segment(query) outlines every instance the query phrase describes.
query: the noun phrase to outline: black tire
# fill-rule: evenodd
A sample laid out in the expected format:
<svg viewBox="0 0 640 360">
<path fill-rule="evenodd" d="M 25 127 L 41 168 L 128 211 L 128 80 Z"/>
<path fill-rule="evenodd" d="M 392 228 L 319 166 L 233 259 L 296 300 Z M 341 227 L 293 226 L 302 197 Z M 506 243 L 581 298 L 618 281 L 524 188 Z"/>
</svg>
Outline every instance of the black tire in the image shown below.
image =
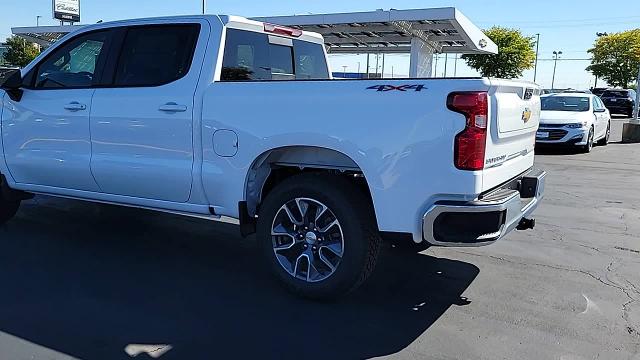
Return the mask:
<svg viewBox="0 0 640 360">
<path fill-rule="evenodd" d="M 584 153 L 590 153 L 593 147 L 594 141 L 594 128 L 592 127 L 589 132 L 587 142 L 587 144 L 582 146 L 581 151 Z"/>
<path fill-rule="evenodd" d="M 606 132 L 605 137 L 604 137 L 598 141 L 598 145 L 600 146 L 604 146 L 608 145 L 610 137 L 610 125 L 611 127 L 610 120 L 608 123 Z"/>
<path fill-rule="evenodd" d="M 0 190 L 0 225 L 4 224 L 15 216 L 19 208 L 20 204 L 20 200 L 5 200 L 2 195 Z"/>
<path fill-rule="evenodd" d="M 288 290 L 299 296 L 316 300 L 331 300 L 345 295 L 359 287 L 370 275 L 374 269 L 381 248 L 381 238 L 375 222 L 375 216 L 370 202 L 363 193 L 352 183 L 341 176 L 318 173 L 309 173 L 290 177 L 275 187 L 264 200 L 259 211 L 257 227 L 257 240 L 262 254 L 269 269 Z M 298 274 L 294 268 L 292 275 L 276 257 L 274 248 L 276 237 L 271 235 L 272 229 L 283 206 L 298 198 L 305 198 L 317 200 L 326 206 L 340 223 L 340 231 L 342 235 L 342 256 L 329 276 L 321 280 L 313 282 L 296 277 Z M 307 237 L 298 243 L 294 239 L 292 243 L 306 246 Z M 312 268 L 307 264 L 307 276 Z M 294 252 L 294 258 L 299 253 Z M 307 256 L 307 261 L 311 262 Z"/>
</svg>

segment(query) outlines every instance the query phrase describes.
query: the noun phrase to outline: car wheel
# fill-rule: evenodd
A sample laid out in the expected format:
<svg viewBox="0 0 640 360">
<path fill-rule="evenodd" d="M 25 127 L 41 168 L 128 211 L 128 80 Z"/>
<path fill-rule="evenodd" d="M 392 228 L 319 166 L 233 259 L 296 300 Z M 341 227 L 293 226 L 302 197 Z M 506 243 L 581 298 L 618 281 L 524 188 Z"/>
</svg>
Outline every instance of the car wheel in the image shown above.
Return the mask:
<svg viewBox="0 0 640 360">
<path fill-rule="evenodd" d="M 610 137 L 610 120 L 608 123 L 606 132 L 604 137 L 598 141 L 598 145 L 604 146 L 608 145 Z"/>
<path fill-rule="evenodd" d="M 5 223 L 14 217 L 18 210 L 20 205 L 20 200 L 7 200 L 2 197 L 2 194 L 0 190 L 0 225 Z"/>
<path fill-rule="evenodd" d="M 582 152 L 587 153 L 591 152 L 594 142 L 594 131 L 593 127 L 592 127 L 589 132 L 587 142 L 587 144 L 582 146 Z"/>
<path fill-rule="evenodd" d="M 370 202 L 356 186 L 347 180 L 337 175 L 316 174 L 300 174 L 287 179 L 273 189 L 264 200 L 259 212 L 257 228 L 257 237 L 262 254 L 270 270 L 287 289 L 299 296 L 319 300 L 333 299 L 344 295 L 357 288 L 369 277 L 375 266 L 381 246 L 381 238 L 375 222 L 375 216 Z"/>
</svg>

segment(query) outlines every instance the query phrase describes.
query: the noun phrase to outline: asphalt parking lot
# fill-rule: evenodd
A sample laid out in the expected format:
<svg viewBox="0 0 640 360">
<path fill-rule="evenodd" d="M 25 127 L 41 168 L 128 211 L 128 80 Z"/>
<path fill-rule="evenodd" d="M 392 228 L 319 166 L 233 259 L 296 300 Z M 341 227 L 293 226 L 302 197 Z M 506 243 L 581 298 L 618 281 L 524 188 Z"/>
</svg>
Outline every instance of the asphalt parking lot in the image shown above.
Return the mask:
<svg viewBox="0 0 640 360">
<path fill-rule="evenodd" d="M 0 230 L 0 359 L 127 359 L 144 349 L 135 359 L 195 359 L 262 358 L 347 359 L 381 357 L 404 359 L 640 359 L 640 144 L 620 144 L 623 118 L 613 120 L 612 145 L 595 148 L 590 155 L 548 150 L 537 157 L 538 166 L 548 171 L 546 198 L 537 212 L 537 227 L 534 231 L 516 232 L 491 247 L 460 249 L 432 248 L 413 256 L 387 248 L 372 279 L 359 292 L 342 301 L 325 305 L 289 297 L 264 271 L 252 242 L 240 239 L 234 226 L 138 210 L 42 197 L 26 202 L 16 218 Z"/>
</svg>

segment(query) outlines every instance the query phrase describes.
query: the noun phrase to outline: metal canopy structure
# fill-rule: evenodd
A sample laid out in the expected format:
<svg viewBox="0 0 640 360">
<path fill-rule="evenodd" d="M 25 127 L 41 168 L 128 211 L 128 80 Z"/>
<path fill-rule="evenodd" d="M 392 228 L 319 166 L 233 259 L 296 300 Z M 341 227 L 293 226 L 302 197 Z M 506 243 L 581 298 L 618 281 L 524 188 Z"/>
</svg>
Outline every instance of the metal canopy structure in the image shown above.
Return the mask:
<svg viewBox="0 0 640 360">
<path fill-rule="evenodd" d="M 255 20 L 288 26 L 308 31 L 318 32 L 323 35 L 330 53 L 411 53 L 411 39 L 416 38 L 428 44 L 436 53 L 451 53 L 466 54 L 479 53 L 494 54 L 498 52 L 497 46 L 474 25 L 456 8 L 443 8 L 404 10 L 398 10 L 346 13 L 268 17 L 259 17 Z"/>
<path fill-rule="evenodd" d="M 498 46 L 458 10 L 452 7 L 441 8 L 404 10 L 380 10 L 369 12 L 364 12 L 264 17 L 253 18 L 255 20 L 277 24 L 320 33 L 325 39 L 328 53 L 335 54 L 411 53 L 409 76 L 414 77 L 431 77 L 433 53 L 480 54 L 498 54 Z"/>
<path fill-rule="evenodd" d="M 431 77 L 433 53 L 480 54 L 496 54 L 499 48 L 486 35 L 458 10 L 452 7 L 442 8 L 403 10 L 380 10 L 368 12 L 340 13 L 267 17 L 252 18 L 255 20 L 293 27 L 322 34 L 329 54 L 411 53 L 409 76 L 414 77 Z M 43 46 L 49 45 L 68 33 L 77 29 L 83 25 L 67 25 L 61 26 L 22 27 L 12 28 L 13 33 Z"/>
<path fill-rule="evenodd" d="M 65 35 L 83 26 L 84 25 L 62 25 L 58 26 L 49 26 L 27 27 L 16 27 L 12 28 L 12 33 L 24 38 L 29 41 L 33 42 L 45 47 L 50 45 Z"/>
</svg>

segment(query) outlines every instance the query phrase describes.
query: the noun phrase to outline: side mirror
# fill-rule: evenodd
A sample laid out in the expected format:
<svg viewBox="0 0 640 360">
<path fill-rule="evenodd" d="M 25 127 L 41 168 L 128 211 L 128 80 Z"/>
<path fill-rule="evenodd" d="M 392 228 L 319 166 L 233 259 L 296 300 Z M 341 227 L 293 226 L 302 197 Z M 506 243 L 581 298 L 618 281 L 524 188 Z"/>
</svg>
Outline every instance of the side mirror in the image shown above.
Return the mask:
<svg viewBox="0 0 640 360">
<path fill-rule="evenodd" d="M 5 77 L 4 81 L 0 84 L 0 88 L 6 91 L 10 98 L 15 101 L 19 102 L 21 99 L 24 91 L 20 88 L 23 86 L 23 81 L 20 70 L 15 70 L 10 74 Z"/>
</svg>

